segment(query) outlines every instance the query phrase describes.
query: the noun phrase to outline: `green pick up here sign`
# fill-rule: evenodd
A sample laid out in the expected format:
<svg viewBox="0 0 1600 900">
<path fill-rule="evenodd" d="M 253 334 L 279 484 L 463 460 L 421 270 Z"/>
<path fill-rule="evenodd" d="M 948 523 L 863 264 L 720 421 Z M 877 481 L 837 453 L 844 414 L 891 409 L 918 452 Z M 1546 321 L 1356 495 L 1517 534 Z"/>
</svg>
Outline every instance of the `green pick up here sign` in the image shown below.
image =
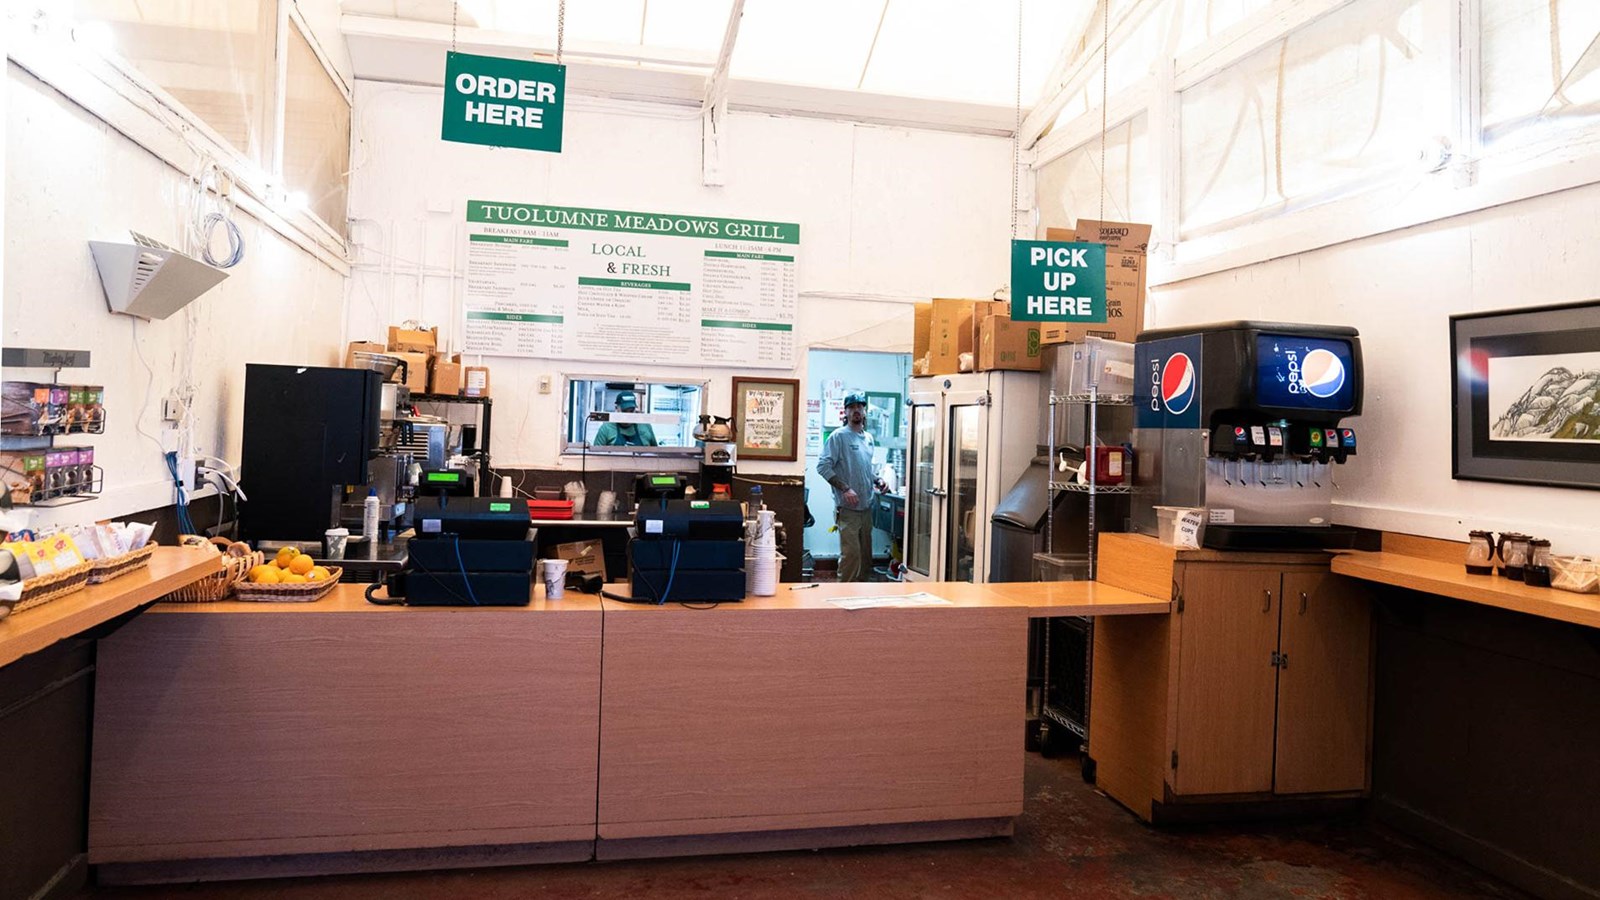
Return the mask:
<svg viewBox="0 0 1600 900">
<path fill-rule="evenodd" d="M 1101 323 L 1107 322 L 1105 244 L 1095 243 L 1012 240 L 1011 318 L 1018 321 L 1055 321 Z"/>
<path fill-rule="evenodd" d="M 555 152 L 561 152 L 565 95 L 565 65 L 448 52 L 441 138 L 447 141 Z"/>
</svg>

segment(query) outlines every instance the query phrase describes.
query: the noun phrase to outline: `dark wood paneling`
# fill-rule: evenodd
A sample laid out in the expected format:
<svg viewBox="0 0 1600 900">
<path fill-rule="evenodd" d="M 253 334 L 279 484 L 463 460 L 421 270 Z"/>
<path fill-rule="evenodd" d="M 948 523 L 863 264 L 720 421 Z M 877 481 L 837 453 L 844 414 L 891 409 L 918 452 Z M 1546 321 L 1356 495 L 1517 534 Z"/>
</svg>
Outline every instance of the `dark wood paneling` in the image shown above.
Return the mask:
<svg viewBox="0 0 1600 900">
<path fill-rule="evenodd" d="M 4 760 L 3 786 L 0 790 L 0 897 L 32 897 L 60 875 L 52 896 L 67 896 L 82 886 L 86 869 L 81 865 L 85 846 L 88 750 L 93 651 L 91 641 L 69 639 L 0 669 L 0 760 Z"/>
<path fill-rule="evenodd" d="M 1600 795 L 1600 772 L 1595 748 L 1600 746 L 1600 635 L 1592 629 L 1400 591 L 1389 591 L 1380 605 L 1374 752 L 1374 794 L 1378 809 L 1406 810 L 1393 823 L 1404 829 L 1413 821 L 1429 821 L 1428 834 L 1409 828 L 1425 841 L 1452 834 L 1471 844 L 1473 862 L 1529 890 L 1547 891 L 1551 876 L 1600 897 L 1600 855 L 1597 851 L 1592 799 Z M 1453 840 L 1444 849 L 1459 853 L 1468 849 Z"/>
</svg>

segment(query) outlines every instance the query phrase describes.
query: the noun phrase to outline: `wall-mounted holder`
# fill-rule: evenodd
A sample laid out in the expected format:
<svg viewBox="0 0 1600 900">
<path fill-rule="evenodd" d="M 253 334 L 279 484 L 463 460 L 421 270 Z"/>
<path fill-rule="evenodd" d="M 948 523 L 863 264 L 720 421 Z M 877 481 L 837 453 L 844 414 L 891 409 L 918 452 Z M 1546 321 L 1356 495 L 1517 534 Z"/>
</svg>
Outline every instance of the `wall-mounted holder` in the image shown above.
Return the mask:
<svg viewBox="0 0 1600 900">
<path fill-rule="evenodd" d="M 103 433 L 107 415 L 99 387 L 92 409 L 82 397 L 57 405 L 51 396 L 43 413 L 27 405 L 37 397 L 30 389 L 45 388 L 52 396 L 57 390 L 71 398 L 71 387 L 57 384 L 41 385 L 31 382 L 17 382 L 24 386 L 21 397 L 13 397 L 8 390 L 5 400 L 6 428 L 16 428 L 19 408 L 23 421 L 34 415 L 28 433 L 0 433 L 0 467 L 3 471 L 4 489 L 0 491 L 0 509 L 20 505 L 50 507 L 91 500 L 103 491 L 104 470 L 95 464 L 93 447 L 55 447 L 55 438 L 64 435 Z M 32 348 L 5 348 L 0 353 L 0 362 L 7 368 L 53 369 L 53 382 L 59 382 L 62 369 L 88 367 L 92 356 L 87 350 L 52 350 Z"/>
</svg>

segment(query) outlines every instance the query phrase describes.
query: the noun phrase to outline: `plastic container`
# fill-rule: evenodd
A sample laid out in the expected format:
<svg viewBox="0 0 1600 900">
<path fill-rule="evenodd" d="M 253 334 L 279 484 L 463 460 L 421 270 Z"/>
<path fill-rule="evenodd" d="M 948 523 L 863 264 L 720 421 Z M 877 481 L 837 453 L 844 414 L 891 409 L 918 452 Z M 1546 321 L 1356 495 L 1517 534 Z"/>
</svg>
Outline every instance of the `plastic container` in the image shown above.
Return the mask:
<svg viewBox="0 0 1600 900">
<path fill-rule="evenodd" d="M 1600 563 L 1588 556 L 1550 556 L 1550 571 L 1551 587 L 1577 593 L 1600 593 Z"/>
<path fill-rule="evenodd" d="M 1202 545 L 1206 516 L 1206 510 L 1202 508 L 1163 506 L 1154 506 L 1158 517 L 1158 538 L 1164 544 L 1184 549 L 1199 549 Z"/>
<path fill-rule="evenodd" d="M 1039 582 L 1083 581 L 1088 579 L 1088 558 L 1086 554 L 1058 554 L 1041 552 L 1033 554 L 1033 580 Z"/>
<path fill-rule="evenodd" d="M 1074 395 L 1088 394 L 1093 384 L 1100 395 L 1131 395 L 1134 391 L 1134 344 L 1094 337 L 1089 337 L 1073 346 L 1068 392 Z"/>
</svg>

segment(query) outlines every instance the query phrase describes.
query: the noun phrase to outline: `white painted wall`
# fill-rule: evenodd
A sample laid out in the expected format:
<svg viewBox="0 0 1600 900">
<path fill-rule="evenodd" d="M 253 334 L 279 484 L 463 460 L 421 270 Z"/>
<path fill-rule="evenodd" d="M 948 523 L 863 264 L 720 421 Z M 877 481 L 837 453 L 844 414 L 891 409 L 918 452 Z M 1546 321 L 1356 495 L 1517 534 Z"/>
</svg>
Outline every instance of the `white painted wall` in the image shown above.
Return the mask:
<svg viewBox="0 0 1600 900">
<path fill-rule="evenodd" d="M 1600 186 L 1589 186 L 1539 197 L 1396 232 L 1154 288 L 1146 321 L 1153 327 L 1243 318 L 1352 325 L 1361 331 L 1366 373 L 1364 415 L 1352 421 L 1361 439 L 1361 456 L 1339 472 L 1339 521 L 1349 524 L 1463 540 L 1468 529 L 1517 530 L 1552 539 L 1556 552 L 1600 552 L 1600 494 L 1590 491 L 1451 480 L 1451 381 L 1448 316 L 1457 313 L 1586 300 L 1600 296 L 1600 255 L 1592 252 L 1600 234 Z"/>
<path fill-rule="evenodd" d="M 95 446 L 97 463 L 104 468 L 107 490 L 100 500 L 39 513 L 35 522 L 71 522 L 115 517 L 172 503 L 173 491 L 160 448 L 160 399 L 176 386 L 186 330 L 186 312 L 150 324 L 110 313 L 87 245 L 88 240 L 126 240 L 129 228 L 181 247 L 187 178 L 12 63 L 7 71 L 4 266 L 3 344 L 91 350 L 93 368 L 63 371 L 62 381 L 106 385 L 107 433 L 63 438 L 62 444 Z M 240 446 L 244 365 L 248 362 L 338 364 L 344 277 L 273 231 L 241 213 L 238 220 L 247 244 L 246 257 L 229 279 L 194 303 L 198 336 L 193 352 L 193 377 L 198 384 L 196 441 L 203 452 L 238 461 Z M 50 371 L 7 369 L 6 379 L 49 380 Z"/>
<path fill-rule="evenodd" d="M 439 324 L 446 344 L 456 341 L 455 300 L 461 263 L 461 223 L 468 198 L 791 221 L 801 223 L 797 370 L 765 373 L 805 380 L 806 347 L 910 351 L 912 300 L 940 296 L 987 297 L 1008 281 L 1010 145 L 1007 139 L 737 113 L 728 119 L 727 186 L 709 189 L 701 184 L 700 122 L 695 109 L 572 97 L 567 108 L 563 152 L 557 155 L 444 143 L 439 138 L 442 97 L 440 89 L 361 81 L 356 86 L 350 206 L 357 262 L 350 281 L 348 333 L 352 339 L 379 337 L 388 323 L 416 317 Z M 493 453 L 499 466 L 578 467 L 579 459 L 558 457 L 559 398 L 535 392 L 538 376 L 566 371 L 596 372 L 604 366 L 591 362 L 489 358 L 496 412 Z M 711 379 L 710 412 L 727 413 L 733 369 L 662 367 L 608 374 Z M 805 463 L 743 463 L 746 472 L 799 473 Z"/>
</svg>

